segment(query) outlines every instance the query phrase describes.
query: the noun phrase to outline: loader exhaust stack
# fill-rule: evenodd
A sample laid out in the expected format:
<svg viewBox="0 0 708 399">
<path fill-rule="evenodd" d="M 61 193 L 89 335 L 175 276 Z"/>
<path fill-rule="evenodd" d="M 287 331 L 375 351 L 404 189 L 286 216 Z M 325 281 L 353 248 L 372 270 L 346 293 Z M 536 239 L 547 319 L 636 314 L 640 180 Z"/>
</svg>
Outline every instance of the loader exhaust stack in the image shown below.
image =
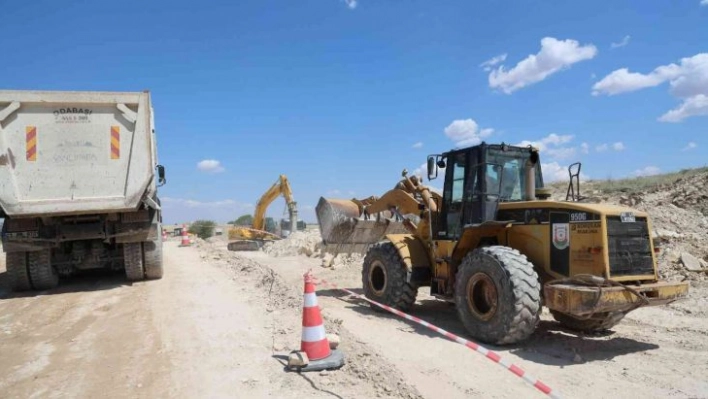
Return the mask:
<svg viewBox="0 0 708 399">
<path fill-rule="evenodd" d="M 532 151 L 531 155 L 525 164 L 526 180 L 525 200 L 530 201 L 535 200 L 536 196 L 536 190 L 535 185 L 536 181 L 535 176 L 535 169 L 539 159 L 538 151 Z"/>
</svg>

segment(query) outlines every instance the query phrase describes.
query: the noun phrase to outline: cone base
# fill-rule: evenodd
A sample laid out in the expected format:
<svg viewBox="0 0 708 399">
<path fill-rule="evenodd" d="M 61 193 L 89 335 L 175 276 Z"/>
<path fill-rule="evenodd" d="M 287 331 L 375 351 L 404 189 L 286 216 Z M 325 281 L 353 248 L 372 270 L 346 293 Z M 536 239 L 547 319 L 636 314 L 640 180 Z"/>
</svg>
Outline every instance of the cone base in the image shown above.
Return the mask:
<svg viewBox="0 0 708 399">
<path fill-rule="evenodd" d="M 330 355 L 325 358 L 317 360 L 310 360 L 308 365 L 304 367 L 292 367 L 289 369 L 296 369 L 297 371 L 304 372 L 313 371 L 332 370 L 337 369 L 343 366 L 346 362 L 345 363 L 344 353 L 337 349 L 332 349 Z"/>
</svg>

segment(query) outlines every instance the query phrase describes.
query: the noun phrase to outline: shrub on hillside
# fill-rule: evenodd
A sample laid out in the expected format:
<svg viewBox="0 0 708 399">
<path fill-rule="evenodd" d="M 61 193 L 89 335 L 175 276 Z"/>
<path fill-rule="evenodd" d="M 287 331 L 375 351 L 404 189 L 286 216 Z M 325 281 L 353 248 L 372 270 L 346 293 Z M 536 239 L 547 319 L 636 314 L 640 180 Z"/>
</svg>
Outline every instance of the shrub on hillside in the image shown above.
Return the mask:
<svg viewBox="0 0 708 399">
<path fill-rule="evenodd" d="M 253 217 L 249 214 L 245 214 L 236 219 L 233 223 L 234 225 L 243 226 L 249 226 L 251 225 L 253 221 Z"/>
<path fill-rule="evenodd" d="M 216 221 L 206 220 L 197 220 L 189 227 L 189 231 L 197 236 L 202 239 L 206 239 L 213 236 L 216 225 Z"/>
</svg>

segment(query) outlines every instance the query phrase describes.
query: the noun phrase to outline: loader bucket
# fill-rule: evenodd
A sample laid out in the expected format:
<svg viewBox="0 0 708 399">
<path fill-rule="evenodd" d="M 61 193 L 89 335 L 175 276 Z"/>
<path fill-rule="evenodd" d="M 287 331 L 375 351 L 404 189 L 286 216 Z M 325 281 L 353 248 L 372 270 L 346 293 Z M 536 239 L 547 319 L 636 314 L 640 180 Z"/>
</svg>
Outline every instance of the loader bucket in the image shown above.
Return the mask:
<svg viewBox="0 0 708 399">
<path fill-rule="evenodd" d="M 388 219 L 374 220 L 365 220 L 360 216 L 358 206 L 352 200 L 330 199 L 320 198 L 316 210 L 316 214 L 323 243 L 327 246 L 335 246 L 337 251 L 350 253 L 355 252 L 364 253 L 369 246 L 381 240 L 387 234 L 408 233 L 402 222 L 392 221 Z"/>
</svg>

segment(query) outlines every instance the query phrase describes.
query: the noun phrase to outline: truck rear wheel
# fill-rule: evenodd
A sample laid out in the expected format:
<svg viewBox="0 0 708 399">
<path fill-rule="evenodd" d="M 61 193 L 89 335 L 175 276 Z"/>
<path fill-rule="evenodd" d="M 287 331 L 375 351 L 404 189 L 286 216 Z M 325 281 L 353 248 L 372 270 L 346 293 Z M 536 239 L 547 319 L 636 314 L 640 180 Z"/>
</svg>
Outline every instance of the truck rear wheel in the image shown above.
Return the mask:
<svg viewBox="0 0 708 399">
<path fill-rule="evenodd" d="M 26 291 L 32 289 L 27 266 L 27 252 L 10 252 L 6 254 L 6 266 L 10 287 L 14 292 Z"/>
<path fill-rule="evenodd" d="M 126 276 L 129 281 L 135 281 L 144 280 L 145 274 L 143 263 L 143 258 L 142 243 L 139 242 L 135 243 L 123 243 L 124 261 L 124 265 Z"/>
<path fill-rule="evenodd" d="M 381 242 L 372 246 L 367 253 L 363 263 L 362 280 L 365 296 L 374 301 L 404 311 L 408 310 L 415 302 L 418 286 L 408 282 L 408 275 L 404 263 L 392 242 Z M 374 310 L 384 311 L 377 306 L 371 305 Z"/>
<path fill-rule="evenodd" d="M 53 288 L 58 285 L 59 277 L 57 271 L 51 266 L 51 250 L 47 249 L 29 252 L 28 257 L 28 269 L 33 288 L 37 290 L 45 290 Z"/>
<path fill-rule="evenodd" d="M 163 253 L 162 249 L 163 245 L 161 233 L 159 230 L 158 238 L 156 240 L 143 243 L 145 276 L 149 279 L 161 279 L 163 275 Z"/>
<path fill-rule="evenodd" d="M 619 323 L 624 317 L 626 313 L 622 312 L 609 312 L 599 313 L 588 319 L 580 319 L 564 313 L 553 310 L 550 311 L 555 320 L 559 322 L 562 326 L 575 331 L 590 333 L 595 332 L 600 332 L 608 330 Z"/>
<path fill-rule="evenodd" d="M 533 265 L 527 258 L 516 250 L 503 246 L 489 246 L 474 249 L 463 259 L 455 279 L 455 302 L 458 314 L 467 331 L 475 338 L 487 343 L 500 345 L 520 342 L 527 338 L 534 332 L 538 322 L 541 308 L 540 292 L 541 286 Z"/>
</svg>

